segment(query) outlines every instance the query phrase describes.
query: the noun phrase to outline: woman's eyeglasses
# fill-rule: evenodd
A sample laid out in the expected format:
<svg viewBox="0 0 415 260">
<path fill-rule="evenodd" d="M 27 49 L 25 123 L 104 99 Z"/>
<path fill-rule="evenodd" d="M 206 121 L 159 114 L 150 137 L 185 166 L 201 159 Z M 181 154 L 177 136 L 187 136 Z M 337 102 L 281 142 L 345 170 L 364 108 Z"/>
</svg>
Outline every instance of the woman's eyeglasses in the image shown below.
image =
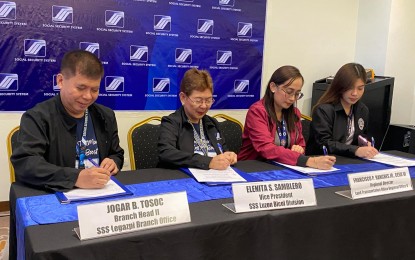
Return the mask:
<svg viewBox="0 0 415 260">
<path fill-rule="evenodd" d="M 192 99 L 188 96 L 187 97 L 192 103 L 198 106 L 204 105 L 203 104 L 204 102 L 207 106 L 211 106 L 215 101 L 213 98 L 209 98 L 205 99 L 201 98 L 195 98 L 194 100 Z"/>
<path fill-rule="evenodd" d="M 284 89 L 284 88 L 280 86 L 280 89 L 284 92 L 286 96 L 285 95 L 286 99 L 288 94 L 288 97 L 292 97 L 294 96 L 296 100 L 302 99 L 301 98 L 305 95 L 301 92 L 295 92 L 295 90 L 288 88 L 289 89 Z"/>
</svg>

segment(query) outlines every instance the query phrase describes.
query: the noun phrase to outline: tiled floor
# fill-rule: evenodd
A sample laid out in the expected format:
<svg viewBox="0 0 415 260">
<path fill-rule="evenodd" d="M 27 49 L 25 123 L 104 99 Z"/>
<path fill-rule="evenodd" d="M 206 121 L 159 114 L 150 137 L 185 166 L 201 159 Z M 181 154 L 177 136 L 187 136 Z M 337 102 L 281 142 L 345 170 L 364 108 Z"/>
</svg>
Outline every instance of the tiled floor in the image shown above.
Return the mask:
<svg viewBox="0 0 415 260">
<path fill-rule="evenodd" d="M 9 226 L 9 217 L 8 213 L 0 212 L 0 260 L 4 260 L 8 259 L 8 248 Z"/>
</svg>

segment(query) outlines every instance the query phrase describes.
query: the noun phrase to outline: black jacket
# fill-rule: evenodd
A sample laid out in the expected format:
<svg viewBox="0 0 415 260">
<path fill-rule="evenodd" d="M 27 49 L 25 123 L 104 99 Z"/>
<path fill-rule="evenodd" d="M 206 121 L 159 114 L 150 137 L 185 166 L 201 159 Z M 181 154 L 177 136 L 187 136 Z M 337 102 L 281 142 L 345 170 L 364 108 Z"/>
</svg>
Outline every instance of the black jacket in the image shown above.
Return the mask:
<svg viewBox="0 0 415 260">
<path fill-rule="evenodd" d="M 354 119 L 354 126 L 355 130 L 352 143 L 349 145 L 345 144 L 347 136 L 347 115 L 342 107 L 341 103 L 335 104 L 323 104 L 318 106 L 313 112 L 309 138 L 306 148 L 306 155 L 318 155 L 323 154 L 322 146 L 325 145 L 327 148 L 329 153 L 345 156 L 354 156 L 358 146 L 358 135 L 366 136 L 368 129 L 369 110 L 362 102 L 358 101 L 353 107 Z"/>
<path fill-rule="evenodd" d="M 194 137 L 192 125 L 187 120 L 183 106 L 168 116 L 163 116 L 160 128 L 160 133 L 158 142 L 159 162 L 159 167 L 189 167 L 205 169 L 209 169 L 209 164 L 213 157 L 204 156 L 194 153 Z M 210 142 L 217 154 L 220 154 L 220 150 L 218 147 L 218 143 L 220 143 L 225 152 L 228 150 L 222 134 L 219 129 L 217 120 L 209 116 L 205 115 L 202 119 L 204 128 Z"/>
<path fill-rule="evenodd" d="M 39 188 L 63 191 L 68 190 L 73 188 L 81 170 L 75 169 L 76 151 L 76 120 L 67 113 L 58 95 L 44 102 L 38 104 L 33 108 L 24 113 L 21 119 L 18 141 L 19 145 L 13 152 L 11 158 L 16 174 L 16 180 L 25 184 Z M 98 145 L 100 161 L 107 157 L 114 160 L 120 170 L 122 169 L 124 158 L 124 151 L 120 146 L 116 119 L 113 111 L 107 107 L 97 104 L 92 104 L 89 108 L 89 112 L 91 116 Z"/>
</svg>

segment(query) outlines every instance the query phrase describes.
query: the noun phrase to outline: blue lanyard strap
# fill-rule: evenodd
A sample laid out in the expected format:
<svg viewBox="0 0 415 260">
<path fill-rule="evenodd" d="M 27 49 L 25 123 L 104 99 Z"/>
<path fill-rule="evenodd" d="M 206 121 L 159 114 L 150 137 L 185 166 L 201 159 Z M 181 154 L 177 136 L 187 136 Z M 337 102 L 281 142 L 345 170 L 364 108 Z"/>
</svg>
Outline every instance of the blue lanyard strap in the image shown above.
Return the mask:
<svg viewBox="0 0 415 260">
<path fill-rule="evenodd" d="M 277 130 L 280 142 L 280 146 L 287 147 L 287 136 L 286 123 L 284 118 L 283 116 L 281 125 L 280 127 L 277 123 Z"/>
<path fill-rule="evenodd" d="M 77 155 L 79 162 L 78 168 L 81 169 L 85 168 L 84 159 L 85 161 L 86 154 L 85 156 L 86 144 L 86 140 L 88 121 L 88 108 L 85 112 L 84 120 L 84 124 L 82 136 L 80 141 L 77 141 L 76 149 Z"/>
</svg>

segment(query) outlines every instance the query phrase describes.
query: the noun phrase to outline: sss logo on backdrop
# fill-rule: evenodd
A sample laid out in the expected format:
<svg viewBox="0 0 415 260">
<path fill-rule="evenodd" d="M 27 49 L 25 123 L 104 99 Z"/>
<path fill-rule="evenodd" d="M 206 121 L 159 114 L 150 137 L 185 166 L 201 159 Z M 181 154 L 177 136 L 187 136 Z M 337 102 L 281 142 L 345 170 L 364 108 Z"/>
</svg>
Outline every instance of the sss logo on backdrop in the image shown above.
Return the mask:
<svg viewBox="0 0 415 260">
<path fill-rule="evenodd" d="M 153 92 L 156 93 L 169 93 L 170 91 L 170 79 L 168 78 L 153 78 Z"/>
<path fill-rule="evenodd" d="M 148 46 L 142 46 L 134 45 L 130 45 L 130 61 L 147 62 L 148 60 Z"/>
<path fill-rule="evenodd" d="M 99 58 L 100 58 L 100 47 L 99 43 L 85 42 L 80 42 L 79 44 L 79 48 L 81 49 L 92 53 Z"/>
<path fill-rule="evenodd" d="M 0 19 L 4 19 L 15 20 L 16 18 L 16 3 L 14 2 L 4 1 L 0 1 Z"/>
<path fill-rule="evenodd" d="M 234 5 L 234 0 L 219 0 L 219 5 L 224 6 L 233 7 Z"/>
<path fill-rule="evenodd" d="M 213 35 L 214 20 L 204 19 L 198 19 L 198 23 L 197 32 L 198 34 Z"/>
<path fill-rule="evenodd" d="M 106 92 L 124 92 L 124 77 L 118 76 L 106 76 L 105 79 L 105 88 Z"/>
<path fill-rule="evenodd" d="M 240 37 L 252 37 L 252 27 L 253 29 L 252 23 L 250 23 L 238 22 L 238 27 L 237 36 Z"/>
<path fill-rule="evenodd" d="M 249 80 L 235 80 L 234 83 L 234 93 L 248 93 L 249 89 Z"/>
<path fill-rule="evenodd" d="M 0 73 L 0 91 L 17 91 L 18 89 L 18 76 L 17 74 L 7 73 Z"/>
<path fill-rule="evenodd" d="M 53 85 L 53 91 L 60 91 L 60 89 L 57 83 L 57 74 L 54 74 L 53 77 L 53 81 L 52 79 Z"/>
<path fill-rule="evenodd" d="M 46 42 L 45 40 L 35 39 L 25 39 L 24 42 L 24 54 L 25 56 L 36 57 L 45 57 L 46 55 Z"/>
<path fill-rule="evenodd" d="M 175 58 L 175 62 L 177 63 L 186 64 L 191 64 L 192 62 L 192 49 L 176 48 Z"/>
<path fill-rule="evenodd" d="M 106 10 L 105 13 L 105 25 L 108 27 L 113 27 L 124 28 L 124 12 L 120 11 Z"/>
<path fill-rule="evenodd" d="M 52 21 L 56 23 L 63 23 L 72 24 L 73 22 L 73 8 L 68 6 L 61 6 L 53 5 L 52 8 Z"/>
<path fill-rule="evenodd" d="M 157 31 L 165 31 L 170 32 L 171 30 L 171 18 L 170 16 L 160 15 L 154 15 L 154 30 Z"/>
<path fill-rule="evenodd" d="M 232 65 L 232 51 L 226 51 L 218 50 L 217 53 L 217 59 L 216 61 L 217 65 L 228 65 L 228 66 Z"/>
</svg>

